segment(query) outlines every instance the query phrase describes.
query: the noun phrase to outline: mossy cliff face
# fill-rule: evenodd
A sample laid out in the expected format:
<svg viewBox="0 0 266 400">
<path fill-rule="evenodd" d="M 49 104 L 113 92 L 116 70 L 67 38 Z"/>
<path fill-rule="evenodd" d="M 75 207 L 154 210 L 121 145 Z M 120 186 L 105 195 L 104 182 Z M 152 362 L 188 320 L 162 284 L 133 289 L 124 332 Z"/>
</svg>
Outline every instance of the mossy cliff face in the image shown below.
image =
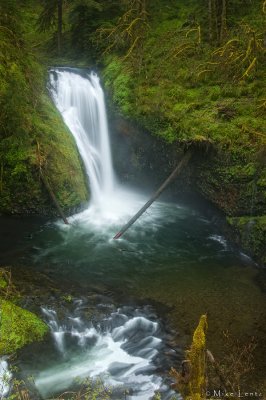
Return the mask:
<svg viewBox="0 0 266 400">
<path fill-rule="evenodd" d="M 0 145 L 1 169 L 0 190 L 1 194 L 0 201 L 0 213 L 19 214 L 29 214 L 56 215 L 56 211 L 40 178 L 40 168 L 47 179 L 61 207 L 67 211 L 86 202 L 88 198 L 88 193 L 81 161 L 73 139 L 51 102 L 48 96 L 44 94 L 41 99 L 39 111 L 33 116 L 32 126 L 29 132 L 18 132 L 1 140 Z"/>
<path fill-rule="evenodd" d="M 36 15 L 30 13 L 31 23 L 27 22 L 28 15 L 27 2 L 19 6 L 13 2 L 1 2 L 0 7 L 0 95 L 0 213 L 17 214 L 41 214 L 52 215 L 56 213 L 46 190 L 43 186 L 40 176 L 40 167 L 61 207 L 66 211 L 79 205 L 88 199 L 88 192 L 80 159 L 73 138 L 65 126 L 50 99 L 46 88 L 47 80 L 46 68 L 38 62 L 39 53 L 35 54 L 29 37 L 33 36 L 32 29 Z"/>
<path fill-rule="evenodd" d="M 196 173 L 195 186 L 202 195 L 211 201 L 226 214 L 229 227 L 228 233 L 232 240 L 236 242 L 245 252 L 255 258 L 256 261 L 265 266 L 266 262 L 266 184 L 265 177 L 266 171 L 265 166 L 261 160 L 261 152 L 259 151 L 253 158 L 241 161 L 239 160 L 235 161 L 232 154 L 221 153 L 206 161 L 201 165 L 196 168 Z"/>
<path fill-rule="evenodd" d="M 199 192 L 209 199 L 229 216 L 258 215 L 264 215 L 266 208 L 266 182 L 264 178 L 266 171 L 265 167 L 261 161 L 259 152 L 251 156 L 244 153 L 244 159 L 234 158 L 235 154 L 222 149 L 212 155 L 207 159 L 202 161 L 196 166 L 195 171 L 196 178 L 195 183 Z"/>
</svg>

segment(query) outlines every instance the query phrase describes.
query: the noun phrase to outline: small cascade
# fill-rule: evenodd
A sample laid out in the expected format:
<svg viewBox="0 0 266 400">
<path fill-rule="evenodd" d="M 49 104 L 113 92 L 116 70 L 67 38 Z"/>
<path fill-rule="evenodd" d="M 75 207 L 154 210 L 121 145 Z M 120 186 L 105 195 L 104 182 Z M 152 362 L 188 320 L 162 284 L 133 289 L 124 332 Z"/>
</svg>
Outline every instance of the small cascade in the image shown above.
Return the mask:
<svg viewBox="0 0 266 400">
<path fill-rule="evenodd" d="M 10 382 L 12 375 L 10 371 L 9 372 L 8 364 L 6 358 L 2 357 L 4 358 L 0 358 L 0 399 L 2 399 L 7 395 L 8 395 L 10 388 Z"/>
<path fill-rule="evenodd" d="M 90 183 L 91 198 L 92 202 L 98 204 L 107 196 L 113 193 L 115 184 L 115 179 L 110 148 L 106 111 L 103 91 L 100 84 L 99 77 L 93 72 L 89 73 L 84 76 L 80 75 L 76 70 L 52 69 L 50 72 L 50 84 L 52 97 L 66 124 L 68 126 L 74 137 L 85 167 Z"/>
<path fill-rule="evenodd" d="M 42 307 L 42 311 L 45 316 L 46 316 L 48 325 L 52 334 L 58 350 L 63 354 L 64 352 L 64 338 L 65 328 L 64 326 L 60 326 L 59 321 L 58 321 L 56 312 L 54 310 L 45 308 L 46 307 Z"/>
<path fill-rule="evenodd" d="M 152 399 L 157 390 L 161 391 L 163 399 L 167 399 L 174 394 L 156 372 L 156 358 L 164 345 L 160 335 L 159 323 L 147 318 L 141 310 L 136 310 L 126 307 L 112 312 L 99 322 L 93 324 L 84 320 L 80 311 L 87 306 L 78 300 L 74 311 L 64 319 L 63 323 L 59 321 L 58 315 L 54 310 L 43 307 L 42 311 L 51 331 L 54 343 L 56 356 L 56 362 L 38 373 L 34 378 L 36 388 L 44 399 L 64 391 L 74 386 L 77 380 L 81 381 L 89 378 L 93 380 L 99 378 L 115 393 L 116 398 L 123 398 L 126 389 L 130 394 L 126 396 L 128 400 L 145 400 Z"/>
</svg>

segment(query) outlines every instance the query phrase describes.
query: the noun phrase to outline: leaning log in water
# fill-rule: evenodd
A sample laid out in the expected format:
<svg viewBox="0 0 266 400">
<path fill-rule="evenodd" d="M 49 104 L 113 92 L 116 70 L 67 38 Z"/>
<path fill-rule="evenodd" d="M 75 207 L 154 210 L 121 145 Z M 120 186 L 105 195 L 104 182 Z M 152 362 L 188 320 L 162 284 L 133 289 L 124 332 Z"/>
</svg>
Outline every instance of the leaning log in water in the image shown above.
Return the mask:
<svg viewBox="0 0 266 400">
<path fill-rule="evenodd" d="M 117 239 L 121 237 L 129 228 L 130 226 L 134 224 L 137 220 L 150 206 L 160 195 L 166 188 L 177 176 L 181 171 L 187 164 L 190 159 L 192 154 L 192 150 L 188 150 L 183 157 L 177 166 L 167 179 L 164 182 L 160 187 L 153 195 L 147 203 L 132 217 L 128 223 L 124 225 L 120 231 L 113 237 L 113 239 Z"/>
</svg>

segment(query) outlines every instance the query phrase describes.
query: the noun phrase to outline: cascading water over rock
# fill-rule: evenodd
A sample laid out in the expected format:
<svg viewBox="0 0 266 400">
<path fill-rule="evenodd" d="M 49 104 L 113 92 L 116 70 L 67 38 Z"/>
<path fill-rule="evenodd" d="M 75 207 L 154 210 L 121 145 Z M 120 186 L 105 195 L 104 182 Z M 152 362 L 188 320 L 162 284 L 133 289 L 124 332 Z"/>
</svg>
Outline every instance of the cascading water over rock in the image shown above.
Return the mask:
<svg viewBox="0 0 266 400">
<path fill-rule="evenodd" d="M 1 358 L 0 359 L 0 399 L 4 398 L 8 393 L 10 388 L 9 385 L 12 375 L 8 368 L 8 364 L 5 357 Z"/>
<path fill-rule="evenodd" d="M 173 393 L 156 372 L 156 366 L 155 361 L 161 350 L 165 349 L 165 345 L 161 337 L 160 327 L 158 322 L 149 319 L 149 310 L 134 309 L 130 307 L 124 307 L 112 312 L 100 321 L 93 323 L 84 319 L 84 313 L 88 304 L 79 299 L 74 301 L 75 309 L 61 320 L 54 309 L 42 307 L 42 311 L 49 326 L 54 342 L 55 350 L 49 367 L 37 373 L 33 370 L 35 386 L 43 398 L 48 398 L 52 395 L 62 392 L 75 384 L 77 378 L 81 381 L 89 377 L 93 380 L 99 378 L 110 388 L 116 398 L 123 399 L 126 389 L 129 393 L 126 398 L 130 400 L 147 400 L 152 398 L 157 390 L 161 391 L 163 400 L 172 398 Z"/>
<path fill-rule="evenodd" d="M 143 204 L 143 196 L 122 187 L 117 183 L 113 169 L 108 127 L 104 97 L 99 78 L 94 72 L 89 73 L 79 70 L 58 68 L 50 70 L 50 91 L 55 104 L 74 137 L 88 177 L 91 198 L 88 209 L 84 212 L 76 215 L 69 219 L 70 222 L 77 221 L 92 226 L 106 227 L 113 223 L 122 222 Z"/>
<path fill-rule="evenodd" d="M 71 131 L 76 141 L 77 146 L 84 163 L 87 174 L 89 178 L 92 201 L 98 204 L 107 196 L 114 192 L 115 179 L 113 170 L 105 105 L 104 94 L 99 81 L 99 77 L 93 72 L 82 76 L 72 70 L 55 69 L 50 71 L 50 75 L 51 91 L 53 99 L 65 122 Z"/>
</svg>

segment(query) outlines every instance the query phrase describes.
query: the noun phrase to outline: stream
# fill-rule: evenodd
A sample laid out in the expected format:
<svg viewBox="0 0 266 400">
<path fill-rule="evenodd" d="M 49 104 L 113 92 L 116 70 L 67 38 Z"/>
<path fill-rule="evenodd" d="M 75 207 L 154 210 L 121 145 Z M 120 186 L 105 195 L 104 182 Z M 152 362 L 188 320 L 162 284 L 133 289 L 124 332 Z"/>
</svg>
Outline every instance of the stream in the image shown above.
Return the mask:
<svg viewBox="0 0 266 400">
<path fill-rule="evenodd" d="M 255 335 L 259 344 L 263 343 L 263 322 L 265 318 L 265 294 L 259 283 L 260 273 L 250 258 L 231 245 L 222 235 L 215 218 L 188 204 L 161 200 L 154 203 L 120 240 L 112 239 L 124 223 L 149 199 L 135 188 L 122 187 L 113 170 L 108 128 L 103 93 L 98 76 L 93 73 L 85 75 L 70 69 L 53 69 L 50 73 L 50 86 L 51 94 L 56 105 L 74 136 L 86 169 L 91 189 L 91 200 L 87 209 L 69 218 L 70 225 L 65 225 L 60 221 L 47 221 L 34 218 L 23 219 L 1 218 L 0 231 L 1 265 L 13 265 L 14 274 L 22 274 L 26 265 L 38 274 L 43 274 L 56 284 L 65 298 L 49 293 L 41 297 L 41 304 L 35 305 L 50 328 L 50 339 L 41 344 L 29 346 L 18 357 L 18 363 L 23 379 L 33 375 L 33 382 L 27 383 L 37 398 L 47 399 L 79 386 L 77 379 L 98 378 L 113 390 L 113 399 L 150 400 L 159 390 L 163 400 L 171 399 L 174 393 L 170 388 L 169 370 L 173 366 L 179 367 L 183 356 L 184 347 L 189 345 L 191 337 L 201 314 L 208 312 L 209 326 L 209 346 L 219 354 L 224 352 L 220 336 L 227 330 L 236 337 L 244 341 Z M 2 360 L 0 370 L 6 368 L 8 360 Z M 1 395 L 9 393 L 5 383 Z M 261 369 L 262 359 L 257 363 Z M 176 400 L 181 397 L 175 393 Z"/>
</svg>

